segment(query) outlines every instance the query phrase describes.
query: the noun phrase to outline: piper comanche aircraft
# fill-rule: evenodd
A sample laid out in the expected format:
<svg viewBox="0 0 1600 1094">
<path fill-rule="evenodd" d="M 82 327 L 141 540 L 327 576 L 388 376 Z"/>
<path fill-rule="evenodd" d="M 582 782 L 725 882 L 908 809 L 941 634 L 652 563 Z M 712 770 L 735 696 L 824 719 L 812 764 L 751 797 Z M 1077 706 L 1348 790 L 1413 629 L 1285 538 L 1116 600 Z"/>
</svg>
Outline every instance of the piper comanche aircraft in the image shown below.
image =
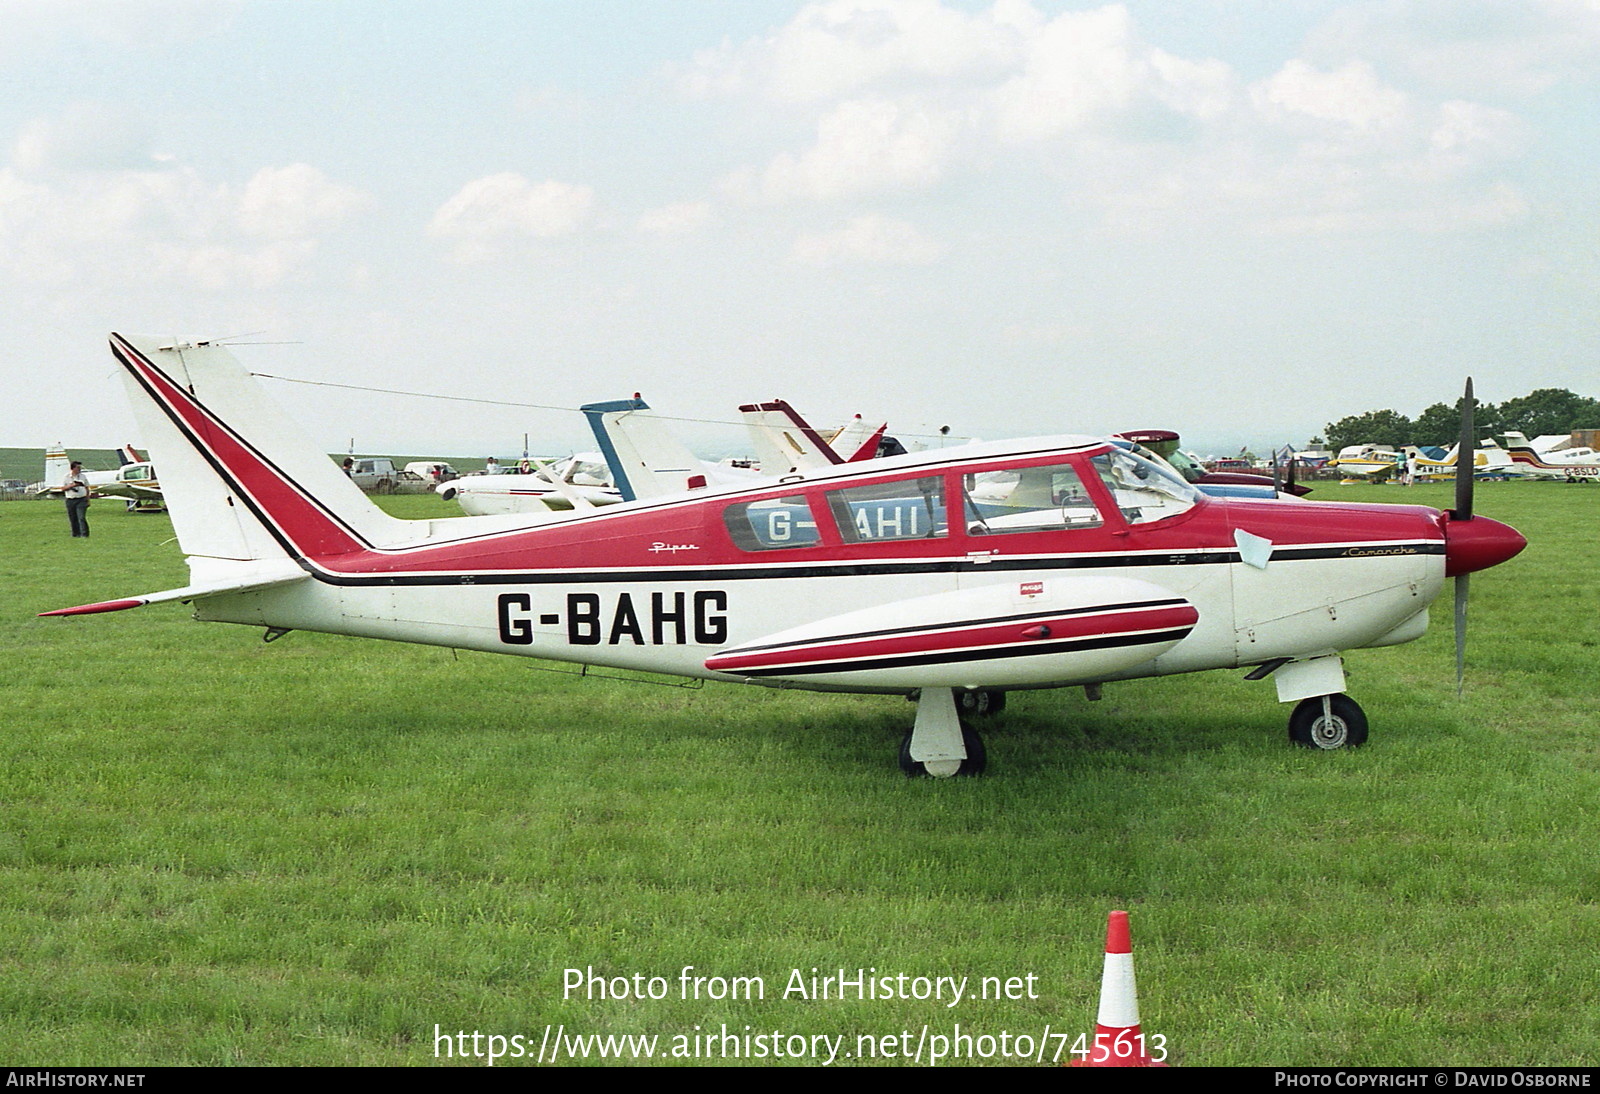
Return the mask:
<svg viewBox="0 0 1600 1094">
<path fill-rule="evenodd" d="M 403 521 L 378 510 L 262 393 L 224 347 L 111 337 L 149 443 L 162 466 L 175 529 L 192 571 L 187 587 L 43 613 L 74 616 L 176 600 L 193 602 L 197 619 L 264 627 L 268 641 L 296 628 L 774 686 L 916 696 L 916 721 L 900 747 L 906 772 L 946 776 L 982 768 L 982 740 L 960 720 L 957 695 L 1001 697 L 1006 690 L 1074 686 L 1247 665 L 1253 678 L 1275 677 L 1278 700 L 1297 703 L 1289 728 L 1295 741 L 1327 749 L 1362 742 L 1366 718 L 1344 691 L 1341 649 L 1391 645 L 1418 638 L 1446 576 L 1457 574 L 1458 629 L 1464 618 L 1466 574 L 1512 558 L 1526 543 L 1514 529 L 1470 513 L 1470 474 L 1458 509 L 1207 498 L 1173 474 L 1099 439 L 1072 436 L 988 443 L 845 464 L 823 471 L 564 513 Z"/>
</svg>

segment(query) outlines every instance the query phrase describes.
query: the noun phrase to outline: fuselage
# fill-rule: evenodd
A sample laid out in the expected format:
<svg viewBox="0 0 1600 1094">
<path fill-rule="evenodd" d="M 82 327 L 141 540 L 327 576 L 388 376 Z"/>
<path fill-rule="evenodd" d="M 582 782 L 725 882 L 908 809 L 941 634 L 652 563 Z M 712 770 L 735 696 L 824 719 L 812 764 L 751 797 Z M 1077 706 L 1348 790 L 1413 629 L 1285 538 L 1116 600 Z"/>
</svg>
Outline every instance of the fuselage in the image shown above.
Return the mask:
<svg viewBox="0 0 1600 1094">
<path fill-rule="evenodd" d="M 714 489 L 667 500 L 622 504 L 527 527 L 450 536 L 449 521 L 427 522 L 428 536 L 411 545 L 309 553 L 301 560 L 315 581 L 199 602 L 199 618 L 377 637 L 689 676 L 734 678 L 705 667 L 714 652 L 837 615 L 948 593 L 989 588 L 993 601 L 1025 608 L 1067 582 L 1092 591 L 1095 580 L 1136 578 L 1190 604 L 1197 616 L 1186 636 L 1153 657 L 1112 670 L 1067 659 L 1018 655 L 974 660 L 950 674 L 962 686 L 1045 687 L 1254 664 L 1418 638 L 1446 573 L 1446 530 L 1440 512 L 1422 507 L 1214 499 L 1177 486 L 1157 500 L 1124 489 L 1104 470 L 1112 456 L 1104 442 L 1055 440 L 893 457 L 844 472 L 819 473 L 753 489 Z M 982 479 L 1044 477 L 1076 484 L 1018 515 L 984 497 Z M 905 676 L 820 673 L 802 686 L 871 691 L 908 690 Z"/>
</svg>

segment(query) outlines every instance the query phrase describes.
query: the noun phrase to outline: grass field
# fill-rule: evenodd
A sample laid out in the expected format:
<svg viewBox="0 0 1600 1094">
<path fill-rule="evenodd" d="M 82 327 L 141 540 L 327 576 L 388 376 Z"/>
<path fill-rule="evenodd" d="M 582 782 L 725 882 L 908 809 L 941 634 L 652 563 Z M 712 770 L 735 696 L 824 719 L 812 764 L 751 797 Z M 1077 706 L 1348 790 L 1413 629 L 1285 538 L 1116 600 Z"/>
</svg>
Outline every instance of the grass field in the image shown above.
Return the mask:
<svg viewBox="0 0 1600 1094">
<path fill-rule="evenodd" d="M 1447 592 L 1423 641 L 1349 656 L 1350 688 L 1372 720 L 1368 747 L 1325 755 L 1291 748 L 1272 686 L 1221 673 L 1107 686 L 1102 703 L 1071 691 L 1019 694 L 986 730 L 991 772 L 981 779 L 905 780 L 893 755 L 914 708 L 899 698 L 794 694 L 716 684 L 695 691 L 544 673 L 517 659 L 299 633 L 267 646 L 252 629 L 194 624 L 178 604 L 74 620 L 34 618 L 39 610 L 183 585 L 187 576 L 167 518 L 95 506 L 91 541 L 70 540 L 58 503 L 1 504 L 5 702 L 0 718 L 0 1059 L 25 1065 L 435 1064 L 435 1029 L 524 1036 L 530 1057 L 549 1023 L 574 1033 L 678 1035 L 713 1030 L 840 1035 L 935 1034 L 1093 1034 L 1106 911 L 1131 909 L 1145 1032 L 1162 1035 L 1177 1065 L 1479 1065 L 1600 1064 L 1600 767 L 1595 696 L 1600 692 L 1600 488 L 1511 482 L 1480 486 L 1477 510 L 1518 526 L 1531 541 L 1522 557 L 1474 579 L 1467 691 L 1455 697 Z M 1036 998 L 961 1002 L 784 999 L 790 969 L 972 977 L 1035 977 Z M 662 1001 L 562 999 L 563 969 L 591 967 L 604 976 L 662 975 L 672 988 Z M 764 1001 L 680 1000 L 679 969 L 765 979 Z M 1447 503 L 1449 487 L 1318 487 L 1316 498 Z M 383 499 L 402 516 L 449 512 L 435 497 Z"/>
</svg>

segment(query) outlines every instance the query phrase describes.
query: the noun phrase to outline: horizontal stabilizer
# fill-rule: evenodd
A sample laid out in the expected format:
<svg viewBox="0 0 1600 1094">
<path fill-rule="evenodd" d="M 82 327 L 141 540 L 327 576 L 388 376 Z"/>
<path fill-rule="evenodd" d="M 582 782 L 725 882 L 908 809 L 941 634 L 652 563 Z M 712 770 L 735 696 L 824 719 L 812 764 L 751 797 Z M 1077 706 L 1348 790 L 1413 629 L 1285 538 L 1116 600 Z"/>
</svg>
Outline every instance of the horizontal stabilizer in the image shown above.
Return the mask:
<svg viewBox="0 0 1600 1094">
<path fill-rule="evenodd" d="M 255 566 L 251 575 L 234 580 L 204 582 L 172 590 L 43 612 L 40 616 L 68 616 L 94 614 L 125 610 L 155 603 L 174 601 L 186 601 L 224 594 L 248 592 L 282 585 L 309 578 L 310 574 L 295 564 L 269 569 Z"/>
</svg>

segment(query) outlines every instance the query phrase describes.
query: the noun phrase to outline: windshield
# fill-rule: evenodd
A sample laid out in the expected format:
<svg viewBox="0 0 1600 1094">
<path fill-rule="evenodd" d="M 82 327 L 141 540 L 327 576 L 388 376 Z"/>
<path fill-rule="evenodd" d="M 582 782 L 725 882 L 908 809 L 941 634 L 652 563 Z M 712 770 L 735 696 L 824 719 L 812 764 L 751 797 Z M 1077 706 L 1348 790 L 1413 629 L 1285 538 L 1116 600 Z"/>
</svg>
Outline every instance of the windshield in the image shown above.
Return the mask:
<svg viewBox="0 0 1600 1094">
<path fill-rule="evenodd" d="M 1168 518 L 1189 510 L 1201 496 L 1195 488 L 1166 468 L 1128 452 L 1115 449 L 1093 458 L 1092 462 L 1106 487 L 1114 497 L 1125 518 L 1131 524 L 1144 523 Z"/>
</svg>

